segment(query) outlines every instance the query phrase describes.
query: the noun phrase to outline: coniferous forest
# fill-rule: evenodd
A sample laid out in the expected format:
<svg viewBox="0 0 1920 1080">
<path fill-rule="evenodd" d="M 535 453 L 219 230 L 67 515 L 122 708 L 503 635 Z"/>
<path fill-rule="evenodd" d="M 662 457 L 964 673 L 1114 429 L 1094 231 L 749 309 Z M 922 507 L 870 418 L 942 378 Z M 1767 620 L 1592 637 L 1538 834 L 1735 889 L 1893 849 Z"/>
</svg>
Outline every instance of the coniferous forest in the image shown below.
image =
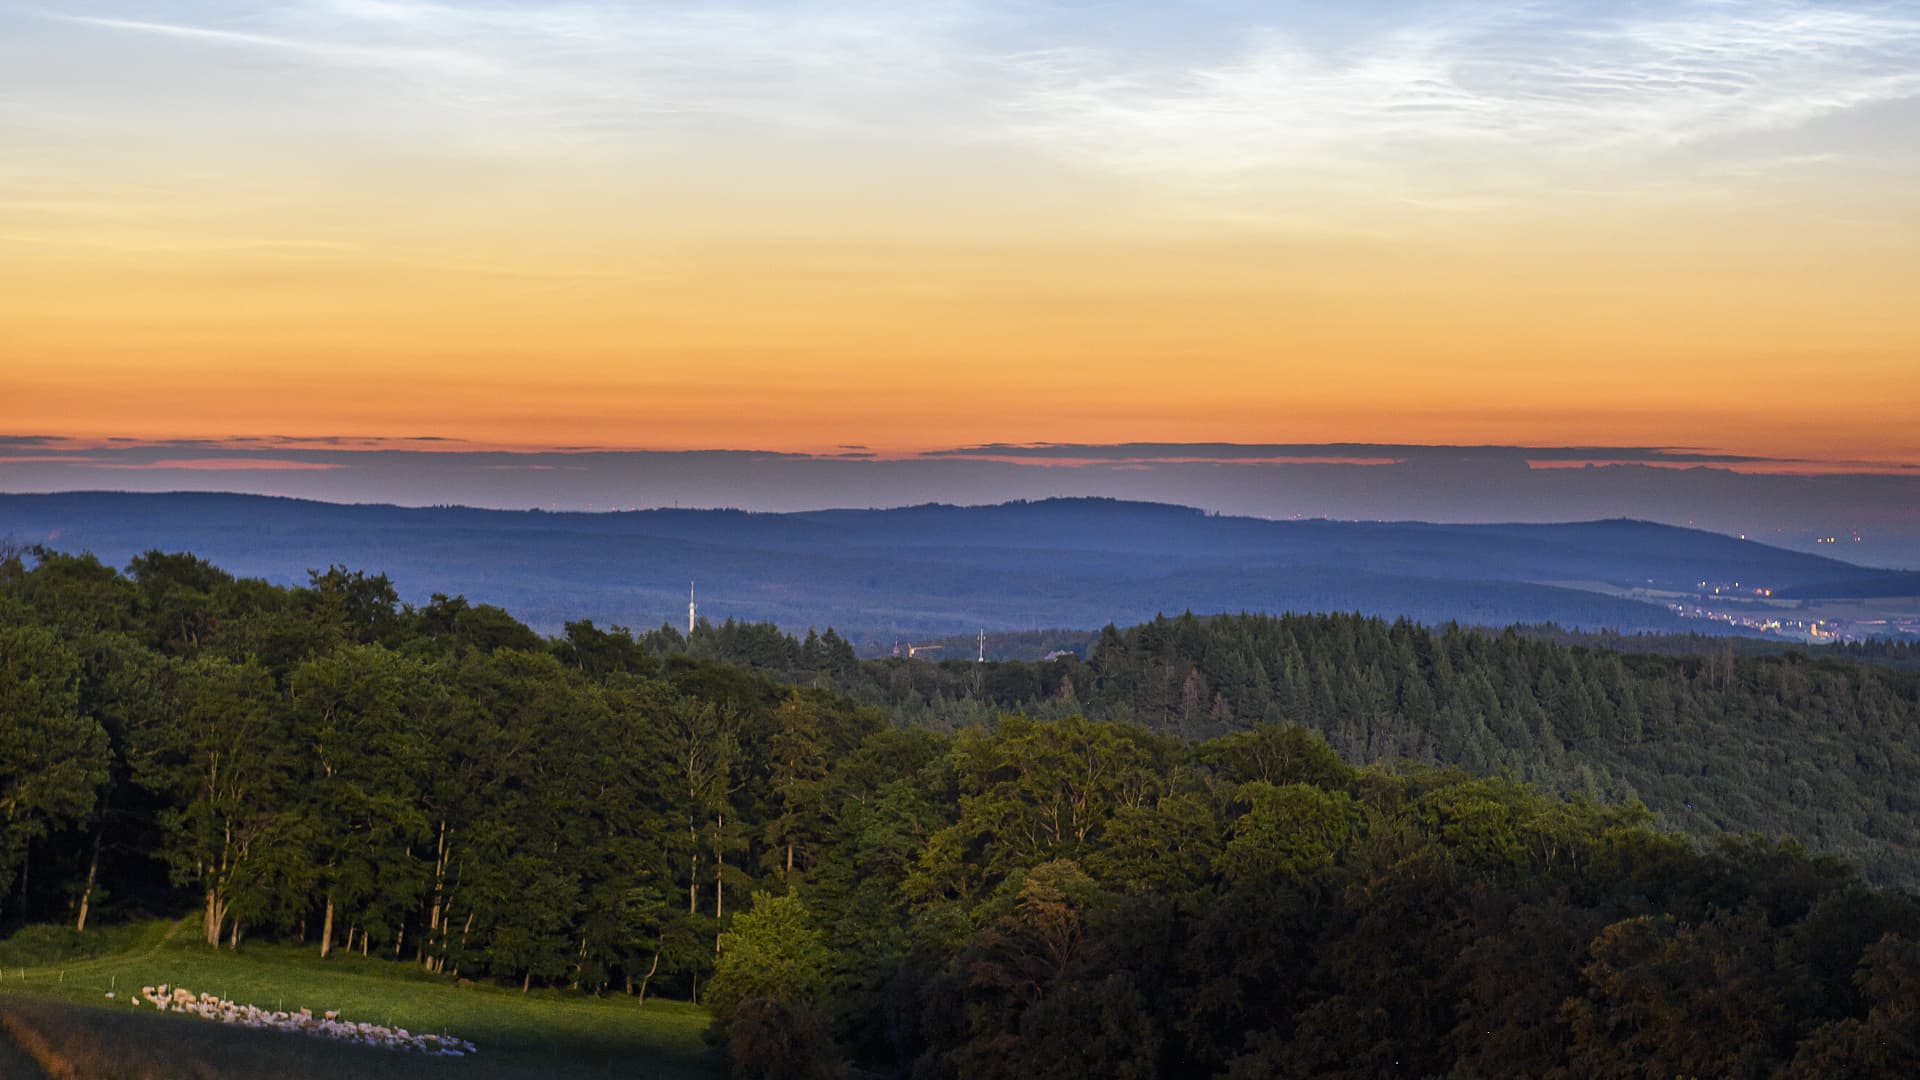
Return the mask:
<svg viewBox="0 0 1920 1080">
<path fill-rule="evenodd" d="M 1174 618 L 1101 634 L 1087 655 L 1026 664 L 861 660 L 831 631 L 799 638 L 744 623 L 635 633 L 581 622 L 543 639 L 500 609 L 448 597 L 410 608 L 383 577 L 331 567 L 296 589 L 237 579 L 190 555 L 146 553 L 121 572 L 88 558 L 33 549 L 0 557 L 0 924 L 63 921 L 78 930 L 133 915 L 195 913 L 208 948 L 243 950 L 260 938 L 384 957 L 450 978 L 703 1002 L 739 1076 L 1813 1076 L 1910 1074 L 1920 1062 L 1920 917 L 1910 795 L 1916 678 L 1884 667 L 1805 658 L 1640 656 L 1503 634 L 1338 616 Z"/>
<path fill-rule="evenodd" d="M 1703 836 L 1733 833 L 1785 834 L 1860 864 L 1875 883 L 1920 887 L 1920 802 L 1909 779 L 1920 771 L 1920 672 L 1904 669 L 1910 648 L 1851 649 L 1863 662 L 1788 654 L 1740 656 L 1731 640 L 1690 655 L 1662 656 L 1630 651 L 1634 639 L 1618 639 L 1619 647 L 1574 647 L 1532 628 L 1494 632 L 1450 626 L 1440 630 L 1349 615 L 1181 617 L 1098 633 L 1085 652 L 1044 662 L 991 664 L 828 661 L 821 646 L 794 642 L 767 625 L 721 625 L 701 647 L 704 652 L 809 685 L 832 686 L 918 726 L 988 723 L 1001 712 L 1125 721 L 1195 741 L 1263 725 L 1312 727 L 1350 763 L 1403 762 L 1457 766 L 1477 775 L 1506 774 L 1557 793 L 1619 804 L 1642 802 L 1662 826 Z"/>
</svg>

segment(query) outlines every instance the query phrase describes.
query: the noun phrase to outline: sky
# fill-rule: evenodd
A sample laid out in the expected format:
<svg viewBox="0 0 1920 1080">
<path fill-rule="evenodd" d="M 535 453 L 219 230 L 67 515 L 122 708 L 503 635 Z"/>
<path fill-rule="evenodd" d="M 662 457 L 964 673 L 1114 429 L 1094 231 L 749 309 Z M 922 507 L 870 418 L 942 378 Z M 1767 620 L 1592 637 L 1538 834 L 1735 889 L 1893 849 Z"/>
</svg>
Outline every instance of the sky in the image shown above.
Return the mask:
<svg viewBox="0 0 1920 1080">
<path fill-rule="evenodd" d="M 42 439 L 35 454 L 1 454 L 0 490 L 44 487 L 19 459 L 141 441 L 196 469 L 244 444 L 253 471 L 312 467 L 260 441 L 404 449 L 676 451 L 722 449 L 907 457 L 1001 444 L 1347 444 L 1653 448 L 1777 464 L 1776 471 L 1897 472 L 1920 458 L 1920 6 L 1877 2 L 1197 2 L 633 3 L 341 0 L 0 3 L 0 433 Z"/>
</svg>

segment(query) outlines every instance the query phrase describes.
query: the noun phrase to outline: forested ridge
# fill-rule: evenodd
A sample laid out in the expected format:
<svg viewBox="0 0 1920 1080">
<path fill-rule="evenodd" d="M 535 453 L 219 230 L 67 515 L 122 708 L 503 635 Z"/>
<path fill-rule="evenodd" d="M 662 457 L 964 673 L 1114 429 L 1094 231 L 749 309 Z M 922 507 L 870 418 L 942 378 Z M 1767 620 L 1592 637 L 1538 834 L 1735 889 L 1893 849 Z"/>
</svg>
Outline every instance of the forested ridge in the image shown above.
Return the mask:
<svg viewBox="0 0 1920 1080">
<path fill-rule="evenodd" d="M 1858 588 L 1899 581 L 1898 575 L 1706 532 L 1621 520 L 1541 525 L 1460 525 L 1359 521 L 1277 521 L 1209 514 L 1191 508 L 1105 499 L 1053 499 L 982 506 L 923 506 L 778 514 L 685 508 L 602 513 L 349 505 L 231 494 L 73 492 L 0 496 L 0 532 L 69 550 L 90 550 L 121 565 L 150 548 L 192 551 L 237 573 L 298 585 L 297 570 L 336 563 L 389 573 L 407 601 L 423 606 L 435 592 L 503 605 L 544 634 L 581 618 L 639 626 L 678 620 L 690 578 L 716 613 L 795 628 L 832 625 L 860 646 L 991 629 L 1140 623 L 1163 611 L 1348 611 L 1486 626 L 1547 622 L 1590 628 L 1682 632 L 1702 626 L 1655 602 L 1608 594 L 1638 588 L 1691 591 L 1705 582 L 1776 587 L 1854 579 Z M 1603 593 L 1566 583 L 1605 583 Z"/>
<path fill-rule="evenodd" d="M 1667 656 L 1564 643 L 1535 628 L 1490 632 L 1451 625 L 1438 630 L 1352 615 L 1240 615 L 1200 618 L 1189 614 L 1098 633 L 1084 651 L 1042 662 L 830 661 L 814 646 L 762 625 L 724 624 L 695 643 L 703 652 L 812 685 L 831 686 L 912 723 L 940 726 L 987 722 L 1001 712 L 1128 721 L 1195 741 L 1258 725 L 1298 725 L 1318 730 L 1347 761 L 1454 765 L 1476 774 L 1505 773 L 1553 791 L 1619 804 L 1643 801 L 1662 825 L 1704 836 L 1748 832 L 1787 836 L 1862 864 L 1873 881 L 1910 888 L 1920 884 L 1920 804 L 1909 779 L 1920 772 L 1920 673 L 1882 666 L 1907 658 L 1907 646 L 1858 650 L 1868 664 L 1801 654 L 1739 655 L 1732 641 L 1692 654 Z"/>
<path fill-rule="evenodd" d="M 1088 660 L 991 664 L 859 661 L 843 639 L 736 623 L 640 634 L 578 622 L 546 640 L 497 609 L 451 597 L 407 607 L 384 578 L 332 567 L 295 589 L 236 579 L 191 556 L 147 553 L 122 573 L 88 558 L 33 550 L 0 557 L 0 923 L 197 911 L 209 947 L 241 950 L 258 937 L 364 952 L 456 976 L 608 994 L 698 996 L 741 1076 L 1806 1076 L 1906 1074 L 1920 1061 L 1920 906 L 1906 892 L 1873 888 L 1848 864 L 1769 835 L 1702 841 L 1670 831 L 1632 796 L 1656 803 L 1662 756 L 1695 742 L 1704 793 L 1777 806 L 1775 754 L 1815 754 L 1862 799 L 1905 766 L 1915 687 L 1897 672 L 1796 658 L 1671 659 L 1576 649 L 1538 639 L 1345 617 L 1175 618 L 1103 633 Z M 1898 869 L 1905 837 L 1888 833 L 1875 865 Z M 1881 826 L 1906 827 L 1890 778 Z M 1718 779 L 1744 766 L 1753 786 Z"/>
</svg>

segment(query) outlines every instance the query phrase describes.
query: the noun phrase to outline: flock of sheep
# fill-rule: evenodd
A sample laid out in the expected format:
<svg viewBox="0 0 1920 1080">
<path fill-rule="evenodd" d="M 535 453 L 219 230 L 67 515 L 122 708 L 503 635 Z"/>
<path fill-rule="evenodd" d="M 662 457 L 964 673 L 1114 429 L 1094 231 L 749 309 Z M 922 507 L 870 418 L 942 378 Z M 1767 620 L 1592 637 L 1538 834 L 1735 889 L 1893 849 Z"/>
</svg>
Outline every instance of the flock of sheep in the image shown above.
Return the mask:
<svg viewBox="0 0 1920 1080">
<path fill-rule="evenodd" d="M 290 1012 L 261 1009 L 251 1005 L 242 1005 L 205 993 L 196 995 L 188 989 L 164 985 L 143 987 L 132 1003 L 137 1006 L 144 999 L 162 1012 L 178 1012 L 220 1022 L 261 1029 L 300 1033 L 377 1047 L 440 1056 L 460 1057 L 477 1052 L 470 1041 L 447 1035 L 410 1033 L 406 1029 L 342 1020 L 336 1010 L 327 1011 L 317 1018 L 308 1008 Z"/>
</svg>

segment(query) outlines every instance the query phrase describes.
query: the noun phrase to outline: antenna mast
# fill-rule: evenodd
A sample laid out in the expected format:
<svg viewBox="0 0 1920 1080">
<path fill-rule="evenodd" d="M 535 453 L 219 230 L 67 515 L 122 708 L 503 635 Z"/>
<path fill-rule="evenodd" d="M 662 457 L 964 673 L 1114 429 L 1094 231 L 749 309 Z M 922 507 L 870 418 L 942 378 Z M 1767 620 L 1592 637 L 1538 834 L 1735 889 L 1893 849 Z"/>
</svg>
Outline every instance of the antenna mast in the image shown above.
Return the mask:
<svg viewBox="0 0 1920 1080">
<path fill-rule="evenodd" d="M 688 622 L 688 635 L 689 641 L 694 631 L 697 609 L 694 598 L 694 582 L 690 580 L 689 589 Z"/>
<path fill-rule="evenodd" d="M 979 631 L 978 644 L 978 652 L 977 663 L 984 663 L 985 637 L 983 628 Z"/>
</svg>

